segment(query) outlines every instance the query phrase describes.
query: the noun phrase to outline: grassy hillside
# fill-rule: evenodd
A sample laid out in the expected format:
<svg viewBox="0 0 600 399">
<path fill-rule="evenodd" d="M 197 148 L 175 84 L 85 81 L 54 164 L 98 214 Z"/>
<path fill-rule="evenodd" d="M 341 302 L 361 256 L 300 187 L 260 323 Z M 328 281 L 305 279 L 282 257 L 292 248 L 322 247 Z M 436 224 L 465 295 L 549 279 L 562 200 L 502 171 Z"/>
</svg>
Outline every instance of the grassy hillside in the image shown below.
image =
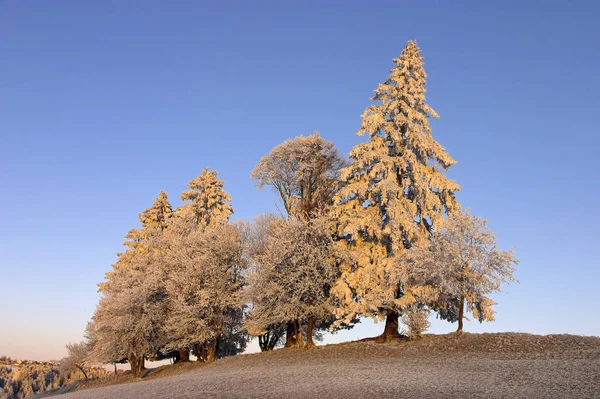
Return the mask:
<svg viewBox="0 0 600 399">
<path fill-rule="evenodd" d="M 162 367 L 148 371 L 143 377 L 134 381 L 128 374 L 82 383 L 53 393 L 68 393 L 65 398 L 90 398 L 119 397 L 123 398 L 206 397 L 269 397 L 304 398 L 321 396 L 338 397 L 550 397 L 573 398 L 597 397 L 600 393 L 600 337 L 587 337 L 568 335 L 555 335 L 541 336 L 520 333 L 474 334 L 466 333 L 460 336 L 451 335 L 426 335 L 419 341 L 379 344 L 372 342 L 358 342 L 324 346 L 312 350 L 290 349 L 226 358 L 207 365 L 193 363 Z"/>
</svg>

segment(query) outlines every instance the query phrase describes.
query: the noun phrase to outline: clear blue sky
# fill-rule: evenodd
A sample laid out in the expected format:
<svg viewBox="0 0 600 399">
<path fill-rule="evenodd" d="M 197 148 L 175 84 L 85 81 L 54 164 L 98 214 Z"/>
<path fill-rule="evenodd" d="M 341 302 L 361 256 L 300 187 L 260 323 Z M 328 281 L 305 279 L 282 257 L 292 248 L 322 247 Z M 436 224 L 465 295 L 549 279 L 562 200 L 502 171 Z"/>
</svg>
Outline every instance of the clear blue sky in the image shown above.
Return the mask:
<svg viewBox="0 0 600 399">
<path fill-rule="evenodd" d="M 267 190 L 257 191 L 249 173 L 260 157 L 285 139 L 317 130 L 345 154 L 364 138 L 355 136 L 362 114 L 377 84 L 385 78 L 407 40 L 416 38 L 425 56 L 430 104 L 442 117 L 433 123 L 433 134 L 459 162 L 450 173 L 463 187 L 458 199 L 475 214 L 488 218 L 502 248 L 514 247 L 521 262 L 516 277 L 521 281 L 495 297 L 499 303 L 496 323 L 466 323 L 467 331 L 514 331 L 600 335 L 597 289 L 600 274 L 597 254 L 600 194 L 597 175 L 600 40 L 599 7 L 596 1 L 412 2 L 307 1 L 289 2 L 110 1 L 0 0 L 0 278 L 0 354 L 38 359 L 63 357 L 66 342 L 79 340 L 99 298 L 95 288 L 115 260 L 126 232 L 138 224 L 137 213 L 148 207 L 161 189 L 167 190 L 174 205 L 180 205 L 179 194 L 204 166 L 218 170 L 234 200 L 235 218 L 250 218 L 274 207 L 275 196 Z M 383 326 L 365 323 L 353 332 L 330 340 L 378 334 Z M 435 322 L 432 332 L 451 331 L 455 326 Z"/>
</svg>

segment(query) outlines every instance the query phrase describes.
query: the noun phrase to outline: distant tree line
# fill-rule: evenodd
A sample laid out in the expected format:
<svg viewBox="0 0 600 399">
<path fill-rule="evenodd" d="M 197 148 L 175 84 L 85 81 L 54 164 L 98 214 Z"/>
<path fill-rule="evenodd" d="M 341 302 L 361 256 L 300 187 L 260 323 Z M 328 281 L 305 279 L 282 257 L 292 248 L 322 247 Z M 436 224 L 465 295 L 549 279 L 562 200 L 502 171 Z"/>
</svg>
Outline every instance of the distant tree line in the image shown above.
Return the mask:
<svg viewBox="0 0 600 399">
<path fill-rule="evenodd" d="M 407 335 L 414 339 L 427 327 L 430 312 L 449 322 L 458 322 L 458 332 L 462 331 L 465 310 L 481 322 L 495 319 L 490 294 L 500 290 L 501 284 L 513 281 L 514 253 L 499 250 L 484 220 L 461 210 L 455 195 L 460 186 L 445 174 L 456 162 L 432 136 L 429 121 L 438 115 L 425 101 L 426 75 L 420 50 L 414 41 L 408 42 L 385 81 L 377 86 L 371 105 L 364 111 L 358 135 L 367 135 L 369 140 L 353 147 L 346 161 L 332 144 L 317 133 L 285 141 L 259 160 L 252 174 L 259 187 L 270 187 L 279 197 L 283 209 L 256 217 L 253 221 L 229 221 L 233 211 L 230 198 L 216 172 L 207 169 L 188 183 L 188 189 L 180 195 L 184 204 L 174 210 L 162 190 L 151 206 L 139 215 L 141 227 L 126 234 L 125 248 L 100 286 L 101 298 L 87 331 L 88 339 L 76 368 L 91 364 L 129 362 L 134 376 L 141 375 L 146 360 L 169 357 L 184 362 L 192 353 L 202 362 L 243 352 L 250 336 L 257 336 L 261 350 L 268 351 L 281 344 L 287 347 L 312 347 L 317 333 L 351 327 L 363 316 L 386 322 L 379 342 L 400 338 L 399 321 L 408 325 Z"/>
<path fill-rule="evenodd" d="M 21 399 L 69 385 L 79 380 L 89 377 L 100 377 L 107 374 L 104 369 L 90 368 L 86 369 L 85 375 L 81 371 L 66 369 L 53 365 L 48 362 L 35 362 L 25 361 L 18 365 L 12 364 L 12 359 L 2 356 L 0 359 L 0 364 L 6 365 L 0 368 L 0 399 Z"/>
</svg>

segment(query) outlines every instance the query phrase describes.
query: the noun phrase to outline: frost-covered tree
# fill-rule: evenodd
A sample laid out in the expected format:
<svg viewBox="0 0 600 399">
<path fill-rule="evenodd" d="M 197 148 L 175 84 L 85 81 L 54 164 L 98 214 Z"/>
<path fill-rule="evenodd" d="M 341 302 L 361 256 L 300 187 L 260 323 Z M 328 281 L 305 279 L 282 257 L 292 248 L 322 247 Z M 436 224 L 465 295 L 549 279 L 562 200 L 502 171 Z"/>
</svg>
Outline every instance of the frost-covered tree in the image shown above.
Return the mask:
<svg viewBox="0 0 600 399">
<path fill-rule="evenodd" d="M 320 219 L 309 220 L 278 220 L 270 223 L 265 251 L 259 256 L 260 268 L 251 276 L 250 295 L 254 300 L 254 306 L 248 316 L 248 329 L 258 334 L 269 326 L 291 322 L 294 327 L 295 345 L 301 347 L 304 343 L 302 325 L 306 323 L 306 347 L 314 346 L 313 337 L 315 322 L 321 322 L 331 318 L 331 307 L 329 303 L 329 291 L 337 276 L 338 258 L 333 240 L 325 223 Z"/>
<path fill-rule="evenodd" d="M 68 356 L 60 361 L 60 368 L 61 372 L 71 371 L 75 369 L 80 370 L 83 374 L 85 379 L 87 379 L 88 375 L 85 368 L 92 366 L 88 363 L 89 359 L 90 343 L 85 341 L 77 343 L 70 343 L 66 345 L 68 352 Z"/>
<path fill-rule="evenodd" d="M 114 272 L 125 265 L 128 265 L 128 259 L 134 252 L 133 250 L 140 244 L 154 237 L 160 236 L 171 223 L 174 215 L 171 204 L 168 201 L 168 196 L 166 192 L 160 191 L 159 195 L 153 202 L 152 206 L 148 208 L 138 215 L 140 221 L 142 225 L 141 229 L 131 229 L 125 237 L 126 241 L 122 244 L 128 248 L 126 252 L 118 254 L 118 262 L 113 265 L 113 270 L 105 274 L 106 281 L 99 284 L 99 291 L 102 292 L 107 284 L 109 284 L 114 277 Z"/>
<path fill-rule="evenodd" d="M 204 168 L 200 175 L 188 183 L 189 190 L 184 191 L 181 195 L 181 201 L 191 201 L 177 209 L 177 215 L 181 218 L 195 226 L 206 227 L 213 227 L 227 222 L 233 210 L 230 204 L 231 198 L 229 194 L 223 189 L 224 181 L 217 178 L 217 172 Z"/>
<path fill-rule="evenodd" d="M 118 259 L 110 272 L 106 273 L 106 280 L 98 285 L 102 296 L 87 332 L 93 337 L 90 358 L 96 361 L 110 363 L 120 362 L 124 358 L 128 359 L 134 376 L 139 376 L 144 368 L 144 361 L 146 357 L 154 356 L 162 347 L 165 342 L 162 326 L 166 317 L 166 303 L 165 270 L 155 267 L 162 262 L 163 249 L 160 245 L 163 233 L 170 224 L 173 213 L 166 194 L 162 190 L 152 206 L 139 215 L 143 228 L 130 230 L 125 238 L 129 239 L 124 243 L 128 248 L 125 252 L 118 254 Z"/>
<path fill-rule="evenodd" d="M 113 362 L 127 357 L 134 377 L 139 377 L 144 369 L 144 359 L 153 356 L 163 348 L 166 343 L 166 339 L 163 327 L 167 316 L 165 276 L 163 271 L 155 265 L 163 263 L 161 248 L 154 245 L 152 240 L 135 247 L 120 256 L 109 281 L 104 284 L 100 301 L 92 320 L 94 342 L 93 353 L 98 361 Z"/>
<path fill-rule="evenodd" d="M 514 281 L 513 273 L 518 262 L 512 251 L 502 251 L 497 248 L 495 236 L 482 218 L 471 215 L 467 212 L 453 212 L 447 220 L 442 220 L 436 227 L 430 247 L 413 247 L 400 258 L 401 278 L 424 288 L 415 295 L 421 295 L 422 302 L 429 302 L 430 307 L 439 310 L 442 317 L 454 321 L 458 321 L 458 332 L 462 332 L 465 307 L 480 322 L 494 320 L 494 312 L 490 307 L 496 303 L 487 295 L 500 291 L 502 284 Z"/>
<path fill-rule="evenodd" d="M 277 216 L 271 213 L 266 213 L 256 217 L 251 223 L 244 222 L 244 238 L 247 247 L 249 263 L 249 271 L 251 276 L 255 276 L 259 273 L 262 266 L 261 260 L 265 255 L 267 251 L 269 229 L 272 223 L 279 219 Z M 255 334 L 258 338 L 259 347 L 263 352 L 273 350 L 279 343 L 281 339 L 286 334 L 286 323 L 277 322 L 269 325 L 263 325 L 258 328 L 253 328 L 252 323 L 247 326 L 249 332 Z M 254 294 L 258 292 L 250 285 L 246 292 L 247 301 L 250 305 L 251 309 L 259 305 L 259 303 L 263 296 Z M 268 307 L 268 304 L 263 305 Z"/>
<path fill-rule="evenodd" d="M 91 339 L 92 348 L 88 357 L 95 362 L 115 363 L 127 359 L 131 367 L 132 374 L 136 377 L 141 375 L 146 357 L 153 356 L 164 344 L 164 334 L 161 329 L 166 316 L 166 293 L 164 271 L 155 267 L 156 263 L 161 261 L 161 249 L 156 243 L 170 223 L 173 213 L 165 192 L 161 191 L 152 206 L 139 215 L 142 228 L 130 230 L 126 235 L 127 241 L 123 244 L 129 248 L 124 252 L 118 254 L 118 259 L 110 272 L 106 273 L 106 280 L 98 285 L 102 296 L 88 329 Z"/>
<path fill-rule="evenodd" d="M 218 344 L 228 340 L 243 342 L 239 337 L 244 333 L 242 315 L 244 300 L 242 292 L 245 282 L 245 272 L 247 265 L 243 241 L 238 227 L 231 224 L 217 224 L 210 228 L 193 230 L 190 234 L 177 238 L 169 244 L 163 263 L 169 271 L 167 281 L 169 308 L 169 318 L 165 323 L 168 347 L 179 348 L 187 345 L 197 348 L 196 353 L 201 352 L 204 344 L 206 351 L 206 360 L 214 360 L 218 351 Z"/>
<path fill-rule="evenodd" d="M 430 313 L 429 309 L 428 309 L 420 304 L 416 304 L 404 310 L 401 320 L 403 324 L 407 327 L 407 334 L 410 339 L 416 339 L 420 338 L 422 333 L 430 327 L 429 317 Z"/>
<path fill-rule="evenodd" d="M 426 75 L 420 50 L 415 41 L 409 41 L 385 81 L 378 86 L 372 99 L 373 104 L 365 110 L 358 135 L 368 134 L 370 140 L 355 146 L 350 153 L 352 164 L 340 171 L 344 186 L 336 196 L 335 216 L 338 220 L 338 235 L 353 254 L 355 261 L 344 268 L 334 290 L 342 305 L 337 312 L 342 321 L 358 315 L 369 316 L 376 319 L 387 318 L 383 338 L 387 339 L 398 335 L 398 318 L 404 308 L 410 305 L 411 297 L 405 295 L 408 286 L 393 277 L 398 258 L 406 248 L 427 244 L 434 226 L 443 219 L 445 213 L 458 209 L 454 194 L 459 188 L 458 184 L 446 177 L 443 172 L 456 163 L 441 145 L 432 137 L 428 119 L 439 115 L 425 102 Z"/>
<path fill-rule="evenodd" d="M 185 323 L 185 320 L 177 321 L 178 309 L 174 309 L 173 295 L 177 292 L 174 282 L 186 283 L 186 278 L 192 276 L 179 275 L 190 271 L 173 261 L 172 257 L 182 240 L 189 236 L 195 236 L 197 232 L 218 228 L 227 223 L 234 209 L 230 206 L 231 196 L 223 189 L 224 181 L 218 179 L 218 173 L 205 168 L 200 175 L 188 183 L 188 189 L 181 194 L 182 201 L 190 201 L 175 210 L 173 219 L 162 240 L 162 245 L 168 259 L 166 263 L 160 266 L 166 276 L 166 280 L 169 284 L 170 289 L 169 304 L 171 310 L 168 323 L 173 331 L 184 328 L 184 326 L 171 326 L 170 324 Z M 185 343 L 185 337 L 169 334 L 170 345 L 178 341 L 181 345 L 175 354 L 176 361 L 183 360 L 189 360 L 189 349 L 195 349 L 196 354 L 203 359 L 202 353 L 207 352 L 208 348 L 202 348 L 206 343 L 193 340 Z M 194 334 L 189 335 L 195 339 Z"/>
<path fill-rule="evenodd" d="M 110 364 L 114 365 L 115 374 L 117 374 L 117 363 L 127 363 L 127 356 L 119 350 L 120 346 L 118 341 L 108 334 L 96 335 L 96 327 L 93 321 L 89 321 L 86 330 L 86 337 L 89 343 L 89 348 L 86 360 L 89 364 Z"/>
<path fill-rule="evenodd" d="M 301 136 L 287 140 L 274 148 L 258 162 L 251 175 L 257 182 L 259 187 L 269 186 L 280 196 L 287 218 L 301 218 L 306 219 L 322 215 L 332 205 L 334 196 L 338 188 L 339 169 L 347 162 L 339 154 L 333 143 L 322 138 L 317 132 L 310 136 Z M 286 326 L 286 347 L 294 345 L 293 339 L 295 326 L 291 323 Z"/>
<path fill-rule="evenodd" d="M 252 176 L 257 182 L 259 187 L 270 186 L 279 196 L 288 217 L 290 216 L 308 218 L 317 216 L 332 204 L 332 199 L 337 187 L 338 173 L 340 168 L 345 165 L 345 161 L 332 142 L 323 139 L 316 131 L 312 136 L 300 136 L 286 141 L 272 149 L 270 153 L 262 157 L 252 172 Z"/>
<path fill-rule="evenodd" d="M 124 245 L 131 247 L 153 235 L 159 234 L 162 232 L 169 226 L 173 213 L 172 207 L 168 200 L 168 195 L 165 191 L 160 191 L 159 195 L 153 202 L 152 206 L 139 214 L 139 219 L 142 225 L 141 229 L 131 229 L 126 236 L 127 240 Z"/>
</svg>

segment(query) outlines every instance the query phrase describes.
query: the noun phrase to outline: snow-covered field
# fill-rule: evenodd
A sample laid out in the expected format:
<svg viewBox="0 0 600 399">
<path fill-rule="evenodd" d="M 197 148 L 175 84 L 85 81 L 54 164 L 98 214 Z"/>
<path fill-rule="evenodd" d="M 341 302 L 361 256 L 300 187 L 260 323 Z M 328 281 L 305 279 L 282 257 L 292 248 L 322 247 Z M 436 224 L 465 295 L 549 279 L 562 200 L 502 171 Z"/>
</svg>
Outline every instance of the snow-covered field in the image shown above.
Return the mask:
<svg viewBox="0 0 600 399">
<path fill-rule="evenodd" d="M 426 336 L 419 341 L 382 344 L 368 342 L 333 345 L 310 350 L 288 349 L 262 354 L 245 355 L 223 359 L 209 365 L 196 367 L 188 366 L 182 374 L 159 378 L 148 377 L 135 382 L 73 392 L 60 397 L 97 399 L 104 398 L 299 398 L 328 397 L 345 398 L 444 398 L 449 397 L 488 398 L 492 397 L 519 398 L 600 398 L 600 338 L 563 335 L 545 336 L 511 333 L 496 334 L 464 334 L 458 338 L 452 335 Z"/>
</svg>

